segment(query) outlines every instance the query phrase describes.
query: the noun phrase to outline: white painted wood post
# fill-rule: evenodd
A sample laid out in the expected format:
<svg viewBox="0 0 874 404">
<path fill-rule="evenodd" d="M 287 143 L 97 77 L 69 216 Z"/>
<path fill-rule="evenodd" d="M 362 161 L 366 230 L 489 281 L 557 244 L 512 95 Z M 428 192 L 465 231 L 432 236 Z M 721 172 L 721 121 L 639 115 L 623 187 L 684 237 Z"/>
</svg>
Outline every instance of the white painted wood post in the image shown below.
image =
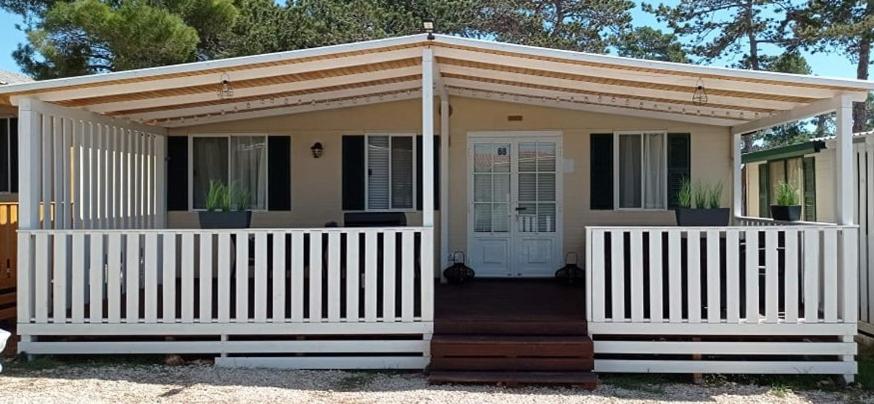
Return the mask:
<svg viewBox="0 0 874 404">
<path fill-rule="evenodd" d="M 19 140 L 18 144 L 19 162 L 19 195 L 19 229 L 39 229 L 39 211 L 41 178 L 40 167 L 42 162 L 41 155 L 40 129 L 41 123 L 40 113 L 33 110 L 32 99 L 26 98 L 19 102 Z M 18 257 L 23 260 L 26 257 Z"/>
<path fill-rule="evenodd" d="M 853 183 L 854 179 L 852 169 L 853 143 L 852 123 L 852 100 L 850 96 L 844 95 L 839 98 L 839 103 L 836 113 L 836 144 L 837 144 L 835 157 L 836 187 L 835 219 L 838 224 L 845 225 L 853 224 Z"/>
<path fill-rule="evenodd" d="M 433 91 L 433 51 L 429 48 L 423 49 L 422 60 L 422 142 L 423 147 L 422 152 L 422 165 L 423 169 L 422 180 L 423 213 L 423 227 L 433 227 L 434 223 L 433 217 L 434 213 L 434 197 L 433 193 L 434 185 L 434 143 L 433 100 L 434 96 Z"/>
<path fill-rule="evenodd" d="M 739 133 L 735 133 L 731 135 L 732 149 L 732 164 L 733 168 L 732 173 L 732 196 L 733 200 L 732 207 L 733 217 L 743 216 L 742 181 L 742 135 Z"/>
<path fill-rule="evenodd" d="M 441 214 L 440 218 L 441 256 L 441 270 L 449 266 L 449 219 L 450 215 L 449 196 L 450 190 L 449 183 L 450 179 L 449 168 L 449 157 L 450 135 L 449 124 L 450 112 L 449 97 L 445 90 L 440 92 L 441 109 L 441 125 L 440 130 L 441 134 L 440 143 L 440 204 Z"/>
<path fill-rule="evenodd" d="M 166 206 L 166 146 L 167 136 L 156 135 L 154 140 L 155 148 L 154 155 L 155 169 L 152 171 L 155 173 L 154 184 L 155 193 L 153 197 L 155 202 L 155 209 L 154 213 L 156 218 L 154 225 L 155 228 L 166 228 L 166 215 L 167 211 Z"/>
</svg>

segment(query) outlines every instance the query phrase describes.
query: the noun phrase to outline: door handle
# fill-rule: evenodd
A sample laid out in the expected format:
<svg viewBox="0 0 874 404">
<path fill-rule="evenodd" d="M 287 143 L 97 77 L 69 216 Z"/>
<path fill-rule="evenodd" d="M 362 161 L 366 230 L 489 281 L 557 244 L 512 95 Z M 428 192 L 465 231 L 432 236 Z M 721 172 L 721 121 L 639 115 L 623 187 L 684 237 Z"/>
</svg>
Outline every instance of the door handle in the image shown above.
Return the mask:
<svg viewBox="0 0 874 404">
<path fill-rule="evenodd" d="M 527 207 L 517 207 L 514 209 L 518 212 L 522 211 L 526 211 L 527 209 Z"/>
</svg>

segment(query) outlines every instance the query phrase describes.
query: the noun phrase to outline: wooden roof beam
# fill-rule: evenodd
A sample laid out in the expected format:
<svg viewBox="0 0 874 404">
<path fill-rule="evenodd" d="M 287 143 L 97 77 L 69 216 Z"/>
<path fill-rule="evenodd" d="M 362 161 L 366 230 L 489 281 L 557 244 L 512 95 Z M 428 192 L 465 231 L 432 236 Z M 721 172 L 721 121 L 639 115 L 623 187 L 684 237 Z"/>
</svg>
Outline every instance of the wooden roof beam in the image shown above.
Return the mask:
<svg viewBox="0 0 874 404">
<path fill-rule="evenodd" d="M 775 126 L 800 120 L 828 113 L 833 112 L 839 108 L 843 99 L 846 98 L 853 102 L 863 102 L 868 97 L 866 92 L 843 94 L 832 98 L 820 100 L 806 105 L 756 120 L 733 126 L 731 129 L 732 134 L 745 134 L 757 131 L 771 128 Z"/>
</svg>

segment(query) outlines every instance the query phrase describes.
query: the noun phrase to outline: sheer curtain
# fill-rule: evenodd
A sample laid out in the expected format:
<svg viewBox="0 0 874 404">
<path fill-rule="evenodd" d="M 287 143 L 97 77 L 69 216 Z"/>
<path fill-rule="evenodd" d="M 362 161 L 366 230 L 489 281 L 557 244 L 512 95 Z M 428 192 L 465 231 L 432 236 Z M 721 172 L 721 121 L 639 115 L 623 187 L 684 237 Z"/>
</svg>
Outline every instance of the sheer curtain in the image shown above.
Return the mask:
<svg viewBox="0 0 874 404">
<path fill-rule="evenodd" d="M 228 183 L 228 137 L 195 137 L 193 140 L 193 148 L 192 152 L 193 162 L 193 185 L 192 189 L 193 193 L 193 209 L 206 209 L 206 200 L 210 185 L 210 181 L 220 181 L 224 184 Z M 170 192 L 179 192 L 183 190 L 167 190 Z"/>
<path fill-rule="evenodd" d="M 413 174 L 414 170 L 413 163 L 413 137 L 391 137 L 391 204 L 393 209 L 409 209 L 413 208 Z"/>
<path fill-rule="evenodd" d="M 662 209 L 666 208 L 666 169 L 665 136 L 661 133 L 647 133 L 643 135 L 643 152 L 644 162 L 643 166 L 644 186 L 644 208 L 649 209 Z"/>
<path fill-rule="evenodd" d="M 231 136 L 231 151 L 230 155 L 232 171 L 232 184 L 249 193 L 249 209 L 262 210 L 267 209 L 266 202 L 267 167 L 266 154 L 266 138 L 262 136 Z"/>
<path fill-rule="evenodd" d="M 618 152 L 619 154 L 619 208 L 641 208 L 641 135 L 635 134 L 633 135 L 620 135 Z"/>
</svg>

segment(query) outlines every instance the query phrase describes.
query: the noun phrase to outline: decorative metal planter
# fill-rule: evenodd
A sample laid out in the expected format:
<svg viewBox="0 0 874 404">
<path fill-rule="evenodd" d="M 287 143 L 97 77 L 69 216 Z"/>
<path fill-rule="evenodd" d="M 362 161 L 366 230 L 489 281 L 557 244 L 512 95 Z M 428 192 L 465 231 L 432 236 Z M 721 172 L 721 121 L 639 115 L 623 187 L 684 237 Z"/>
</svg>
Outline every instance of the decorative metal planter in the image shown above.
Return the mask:
<svg viewBox="0 0 874 404">
<path fill-rule="evenodd" d="M 566 265 L 555 272 L 556 279 L 572 285 L 584 285 L 585 279 L 585 270 L 578 265 L 578 254 L 571 252 L 566 255 Z"/>
<path fill-rule="evenodd" d="M 450 284 L 462 284 L 475 278 L 475 271 L 471 268 L 465 265 L 465 261 L 466 261 L 464 253 L 460 251 L 456 251 L 453 255 L 453 265 L 447 268 L 443 271 L 443 275 Z"/>
</svg>

